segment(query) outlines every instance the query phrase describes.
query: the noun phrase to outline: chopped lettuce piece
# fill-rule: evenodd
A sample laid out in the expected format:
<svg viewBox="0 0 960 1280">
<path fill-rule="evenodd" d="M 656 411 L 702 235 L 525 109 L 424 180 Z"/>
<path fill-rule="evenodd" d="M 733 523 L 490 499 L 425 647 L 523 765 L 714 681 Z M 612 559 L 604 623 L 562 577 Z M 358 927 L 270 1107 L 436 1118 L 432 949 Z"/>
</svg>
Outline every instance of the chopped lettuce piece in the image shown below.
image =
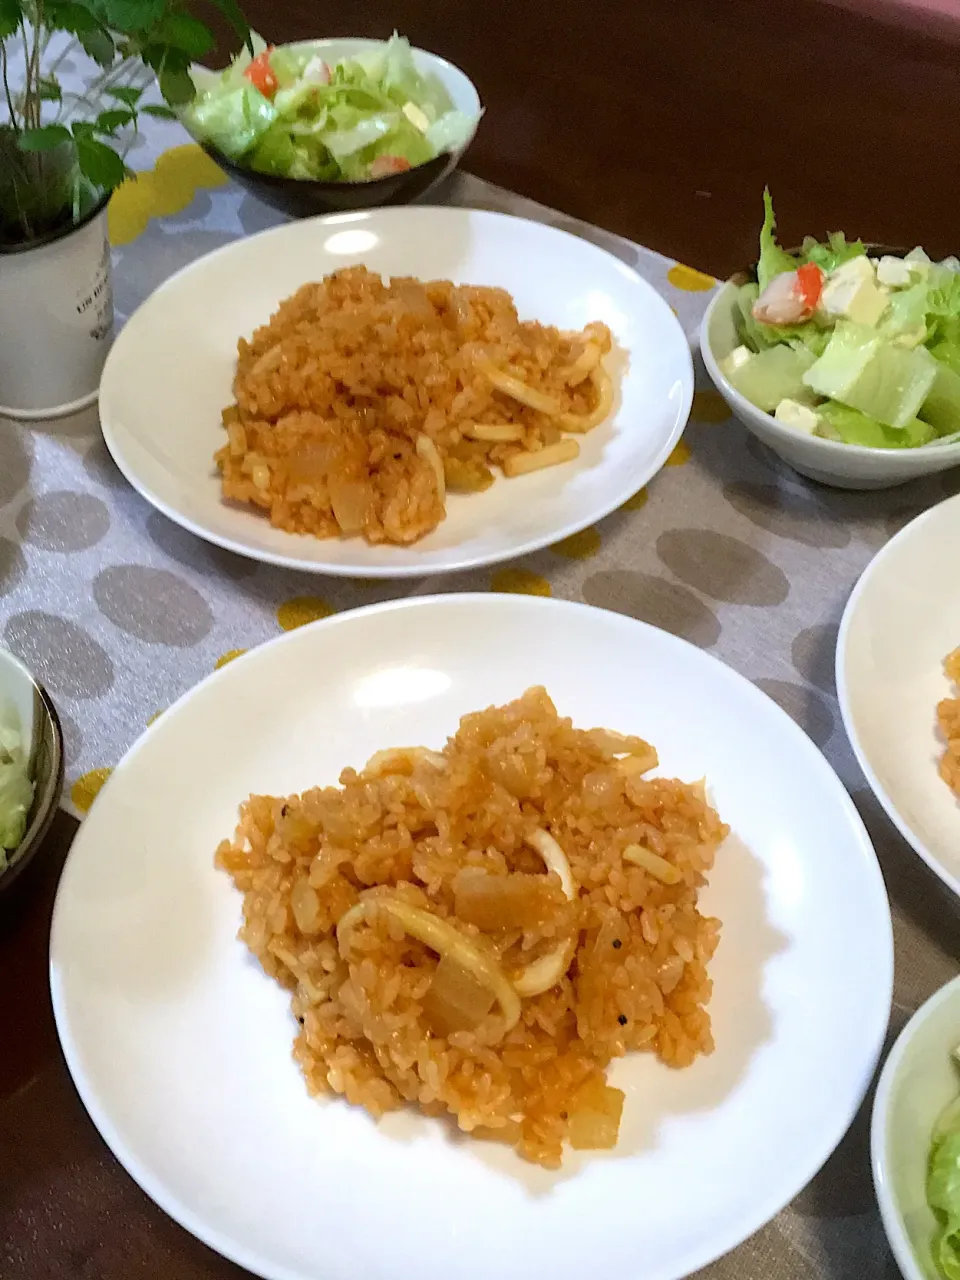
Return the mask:
<svg viewBox="0 0 960 1280">
<path fill-rule="evenodd" d="M 189 130 L 212 145 L 229 159 L 238 160 L 251 151 L 277 119 L 277 108 L 247 80 L 239 86 L 198 95 L 183 111 L 183 118 Z"/>
<path fill-rule="evenodd" d="M 947 1280 L 960 1280 L 960 1131 L 954 1129 L 935 1141 L 931 1153 L 927 1182 L 927 1199 L 932 1209 L 938 1213 L 942 1226 L 934 1242 L 933 1252 L 936 1261 Z"/>
<path fill-rule="evenodd" d="M 960 375 L 960 342 L 954 342 L 943 340 L 928 348 L 935 359 L 951 368 Z"/>
<path fill-rule="evenodd" d="M 11 704 L 0 705 L 0 872 L 7 865 L 7 853 L 17 848 L 24 836 L 29 811 L 33 798 L 34 787 L 28 772 L 28 762 L 19 717 Z"/>
<path fill-rule="evenodd" d="M 778 245 L 775 235 L 776 222 L 770 193 L 768 187 L 763 193 L 765 216 L 760 235 L 760 253 L 757 266 L 758 289 L 762 293 L 772 279 L 781 274 L 796 270 L 798 263 L 793 257 Z"/>
<path fill-rule="evenodd" d="M 782 344 L 762 351 L 745 363 L 738 366 L 728 363 L 721 368 L 735 389 L 757 407 L 767 412 L 773 412 L 784 399 L 810 403 L 813 398 L 803 382 L 803 374 L 813 365 L 814 356 L 804 349 L 796 349 Z"/>
<path fill-rule="evenodd" d="M 453 109 L 443 113 L 428 127 L 426 134 L 426 139 L 434 155 L 457 150 L 465 146 L 475 127 L 475 120 L 466 113 Z"/>
<path fill-rule="evenodd" d="M 932 426 L 914 418 L 901 430 L 891 428 L 858 410 L 834 401 L 827 401 L 817 406 L 817 414 L 821 421 L 820 434 L 827 438 L 835 439 L 847 444 L 879 448 L 904 448 L 917 447 L 933 440 L 936 434 Z"/>
<path fill-rule="evenodd" d="M 851 259 L 866 255 L 866 248 L 861 240 L 847 242 L 843 232 L 830 232 L 826 243 L 816 241 L 813 237 L 806 237 L 803 242 L 800 257 L 802 263 L 814 263 L 826 273 L 830 273 Z"/>
<path fill-rule="evenodd" d="M 946 362 L 935 360 L 936 374 L 933 385 L 919 412 L 919 416 L 926 422 L 930 423 L 939 435 L 944 436 L 960 431 L 960 374 Z"/>
<path fill-rule="evenodd" d="M 817 394 L 854 408 L 890 427 L 901 430 L 917 415 L 933 386 L 937 373 L 937 363 L 924 348 L 908 349 L 882 337 L 876 330 L 851 323 L 842 323 L 837 326 L 824 353 L 804 375 L 804 384 Z"/>
</svg>

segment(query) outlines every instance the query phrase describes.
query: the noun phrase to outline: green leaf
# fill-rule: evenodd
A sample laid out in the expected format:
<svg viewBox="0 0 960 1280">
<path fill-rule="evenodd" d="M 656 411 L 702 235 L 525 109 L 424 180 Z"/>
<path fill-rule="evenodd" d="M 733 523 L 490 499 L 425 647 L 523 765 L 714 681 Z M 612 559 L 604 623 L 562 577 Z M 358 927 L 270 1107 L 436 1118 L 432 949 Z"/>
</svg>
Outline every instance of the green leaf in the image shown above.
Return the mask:
<svg viewBox="0 0 960 1280">
<path fill-rule="evenodd" d="M 167 103 L 173 106 L 184 105 L 192 101 L 195 95 L 195 88 L 193 82 L 185 69 L 171 67 L 167 66 L 162 69 L 159 75 L 159 82 L 161 91 Z"/>
<path fill-rule="evenodd" d="M 0 39 L 6 39 L 17 31 L 23 16 L 21 0 L 0 0 Z"/>
<path fill-rule="evenodd" d="M 213 48 L 215 42 L 211 33 L 204 24 L 186 13 L 170 13 L 161 23 L 153 34 L 156 40 L 184 51 L 193 59 L 201 58 Z"/>
<path fill-rule="evenodd" d="M 87 138 L 94 138 L 95 134 L 95 127 L 93 123 L 85 121 L 77 121 L 72 126 L 72 133 L 74 138 L 77 139 L 82 137 Z"/>
<path fill-rule="evenodd" d="M 96 186 L 105 191 L 111 190 L 120 184 L 126 175 L 125 165 L 120 156 L 107 145 L 82 134 L 76 141 L 79 167 L 83 175 Z"/>
<path fill-rule="evenodd" d="M 52 78 L 42 77 L 38 81 L 38 88 L 39 96 L 42 101 L 47 101 L 60 102 L 62 99 L 62 92 L 60 86 L 56 80 Z"/>
<path fill-rule="evenodd" d="M 819 266 L 825 273 L 829 273 L 849 260 L 866 254 L 866 249 L 863 243 L 859 240 L 848 243 L 843 232 L 830 232 L 826 243 L 821 243 L 809 236 L 804 239 L 800 256 L 803 263 L 813 263 Z"/>
<path fill-rule="evenodd" d="M 128 33 L 145 31 L 155 26 L 161 19 L 167 6 L 166 0 L 101 0 L 101 6 L 104 14 L 106 25 L 121 32 Z"/>
<path fill-rule="evenodd" d="M 210 0 L 211 4 L 221 12 L 233 30 L 252 52 L 251 34 L 249 25 L 240 7 L 235 0 Z"/>
<path fill-rule="evenodd" d="M 163 105 L 151 104 L 147 104 L 140 109 L 143 113 L 156 118 L 166 120 L 177 120 L 178 116 L 170 107 Z"/>
<path fill-rule="evenodd" d="M 794 258 L 778 245 L 775 235 L 776 223 L 769 189 L 764 189 L 764 202 L 765 216 L 760 235 L 760 251 L 757 269 L 757 276 L 761 294 L 773 278 L 781 274 L 796 270 L 797 264 Z"/>
<path fill-rule="evenodd" d="M 73 0 L 57 0 L 57 3 L 48 3 L 45 7 L 45 21 L 49 27 L 78 35 L 99 30 L 101 25 L 88 7 Z"/>
<path fill-rule="evenodd" d="M 131 86 L 119 86 L 117 87 L 111 87 L 104 90 L 105 95 L 124 103 L 131 108 L 136 108 L 143 94 L 143 90 L 135 88 Z"/>
<path fill-rule="evenodd" d="M 63 126 L 52 124 L 40 128 L 24 131 L 18 135 L 18 145 L 22 151 L 39 152 L 51 150 L 71 140 L 71 135 L 69 130 Z"/>
<path fill-rule="evenodd" d="M 132 122 L 135 117 L 133 112 L 127 109 L 116 108 L 106 110 L 100 113 L 94 122 L 94 126 L 97 132 L 103 134 L 112 134 L 117 130 Z"/>
<path fill-rule="evenodd" d="M 105 31 L 99 28 L 88 31 L 77 32 L 78 38 L 85 52 L 102 67 L 106 68 L 112 65 L 116 54 L 116 48 L 112 37 Z"/>
</svg>

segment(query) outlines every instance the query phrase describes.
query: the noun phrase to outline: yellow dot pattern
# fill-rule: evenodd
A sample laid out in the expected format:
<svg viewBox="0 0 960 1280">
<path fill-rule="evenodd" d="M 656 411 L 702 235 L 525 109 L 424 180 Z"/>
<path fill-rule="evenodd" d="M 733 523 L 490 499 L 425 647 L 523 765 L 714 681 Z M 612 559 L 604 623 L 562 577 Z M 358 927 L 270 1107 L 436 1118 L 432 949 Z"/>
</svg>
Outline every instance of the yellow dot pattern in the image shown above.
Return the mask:
<svg viewBox="0 0 960 1280">
<path fill-rule="evenodd" d="M 492 574 L 491 585 L 493 591 L 502 593 L 523 594 L 545 597 L 550 597 L 552 593 L 551 587 L 547 579 L 528 570 L 520 568 L 506 568 Z"/>
<path fill-rule="evenodd" d="M 214 669 L 219 670 L 247 652 L 246 648 L 239 648 L 230 650 L 219 656 L 216 661 Z"/>
<path fill-rule="evenodd" d="M 631 497 L 624 502 L 621 509 L 628 511 L 636 511 L 641 509 L 646 505 L 649 495 L 646 487 L 639 490 Z"/>
<path fill-rule="evenodd" d="M 669 456 L 666 461 L 666 465 L 672 467 L 681 466 L 685 464 L 690 460 L 691 452 L 689 445 L 681 439 L 677 444 Z"/>
<path fill-rule="evenodd" d="M 330 616 L 337 611 L 326 601 L 318 597 L 305 596 L 294 598 L 280 605 L 276 612 L 277 621 L 282 630 L 289 631 Z"/>
<path fill-rule="evenodd" d="M 731 411 L 722 397 L 718 392 L 710 390 L 698 391 L 694 394 L 691 412 L 691 420 L 698 423 L 715 424 L 726 421 L 731 415 Z"/>
<path fill-rule="evenodd" d="M 111 244 L 121 246 L 131 242 L 144 232 L 151 218 L 171 215 L 189 207 L 198 189 L 218 187 L 227 184 L 228 178 L 197 144 L 187 144 L 167 150 L 158 159 L 152 170 L 146 170 L 123 182 L 113 194 L 108 210 L 108 221 Z"/>
<path fill-rule="evenodd" d="M 717 281 L 711 276 L 683 264 L 678 263 L 671 267 L 667 274 L 667 278 L 670 284 L 676 288 L 688 292 L 703 292 L 712 289 Z"/>
<path fill-rule="evenodd" d="M 551 549 L 558 554 L 569 559 L 578 560 L 585 560 L 597 554 L 601 546 L 601 537 L 597 530 L 591 527 L 570 536 L 553 545 Z"/>
<path fill-rule="evenodd" d="M 74 783 L 71 789 L 71 798 L 75 806 L 83 813 L 87 813 L 93 804 L 97 796 L 113 771 L 111 768 L 105 767 L 92 770 L 79 777 Z"/>
</svg>

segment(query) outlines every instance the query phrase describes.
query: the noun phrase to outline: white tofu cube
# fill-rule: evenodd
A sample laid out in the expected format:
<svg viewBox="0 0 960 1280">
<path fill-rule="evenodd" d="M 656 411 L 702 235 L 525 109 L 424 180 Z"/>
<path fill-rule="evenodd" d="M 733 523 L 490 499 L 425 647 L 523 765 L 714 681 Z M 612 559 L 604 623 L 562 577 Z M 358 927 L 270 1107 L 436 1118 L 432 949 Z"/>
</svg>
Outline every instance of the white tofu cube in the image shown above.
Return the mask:
<svg viewBox="0 0 960 1280">
<path fill-rule="evenodd" d="M 923 249 L 918 246 L 909 252 L 905 257 L 903 261 L 907 264 L 913 274 L 922 278 L 927 275 L 932 265 L 932 261 Z"/>
<path fill-rule="evenodd" d="M 888 288 L 904 288 L 910 285 L 913 278 L 910 266 L 901 259 L 893 256 L 885 255 L 879 260 L 876 270 L 877 280 L 879 284 Z"/>
<path fill-rule="evenodd" d="M 430 126 L 430 122 L 429 118 L 424 111 L 411 101 L 407 101 L 402 108 L 403 113 L 413 126 L 422 133 L 426 133 Z"/>
<path fill-rule="evenodd" d="M 864 255 L 859 255 L 840 266 L 827 279 L 820 302 L 821 309 L 827 316 L 838 319 L 847 319 L 869 327 L 875 327 L 887 306 L 888 290 L 877 284 L 874 264 Z"/>
<path fill-rule="evenodd" d="M 724 364 L 725 370 L 729 372 L 735 372 L 745 366 L 753 358 L 753 354 L 744 344 L 734 349 L 727 358 Z"/>
<path fill-rule="evenodd" d="M 819 417 L 811 408 L 789 398 L 784 398 L 778 405 L 774 415 L 776 420 L 796 431 L 809 435 L 815 435 L 819 424 Z"/>
</svg>

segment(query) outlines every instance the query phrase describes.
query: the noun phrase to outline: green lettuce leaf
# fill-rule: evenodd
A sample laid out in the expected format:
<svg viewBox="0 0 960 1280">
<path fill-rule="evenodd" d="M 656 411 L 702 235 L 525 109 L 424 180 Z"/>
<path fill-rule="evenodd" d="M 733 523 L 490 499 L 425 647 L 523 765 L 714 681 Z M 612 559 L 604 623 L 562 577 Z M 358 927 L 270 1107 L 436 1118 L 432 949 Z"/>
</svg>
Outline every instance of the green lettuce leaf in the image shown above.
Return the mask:
<svg viewBox="0 0 960 1280">
<path fill-rule="evenodd" d="M 836 327 L 823 354 L 804 376 L 804 383 L 820 396 L 845 404 L 894 429 L 902 429 L 917 416 L 937 377 L 938 364 L 924 348 L 909 349 L 886 339 L 875 330 L 845 321 Z"/>
<path fill-rule="evenodd" d="M 802 264 L 814 263 L 827 274 L 851 259 L 866 254 L 866 248 L 861 240 L 847 242 L 843 232 L 830 232 L 826 243 L 820 242 L 809 236 L 804 239 L 801 250 L 800 259 Z"/>
<path fill-rule="evenodd" d="M 183 110 L 183 119 L 187 128 L 198 137 L 210 143 L 226 157 L 237 160 L 245 156 L 277 120 L 275 105 L 267 99 L 246 80 L 241 86 L 199 96 Z"/>
<path fill-rule="evenodd" d="M 820 434 L 827 438 L 837 439 L 847 444 L 878 448 L 912 448 L 928 443 L 936 437 L 932 425 L 913 418 L 903 429 L 897 430 L 882 423 L 858 410 L 834 401 L 827 401 L 817 406 L 817 413 L 821 420 Z"/>
<path fill-rule="evenodd" d="M 28 813 L 33 799 L 34 786 L 28 775 L 28 767 L 19 718 L 11 704 L 0 707 L 0 871 L 4 868 L 7 860 L 5 851 L 11 851 L 19 845 L 25 833 Z"/>
<path fill-rule="evenodd" d="M 780 344 L 761 351 L 745 364 L 736 369 L 726 362 L 722 367 L 724 374 L 735 388 L 755 406 L 767 412 L 773 412 L 784 398 L 810 402 L 813 398 L 803 382 L 803 376 L 815 358 L 804 349 L 796 350 L 787 345 Z"/>
<path fill-rule="evenodd" d="M 763 195 L 765 215 L 760 234 L 760 250 L 757 267 L 758 290 L 762 293 L 772 279 L 781 274 L 795 270 L 798 264 L 795 259 L 778 245 L 775 235 L 776 222 L 773 209 L 772 198 L 767 187 Z"/>
<path fill-rule="evenodd" d="M 953 1130 L 933 1145 L 927 1179 L 927 1198 L 930 1205 L 941 1217 L 943 1225 L 934 1245 L 934 1256 L 948 1280 L 960 1280 L 960 1131 Z"/>
<path fill-rule="evenodd" d="M 941 340 L 928 348 L 935 359 L 951 368 L 960 375 L 960 342 Z"/>
<path fill-rule="evenodd" d="M 944 436 L 960 432 L 960 374 L 946 362 L 936 361 L 936 378 L 919 412 L 919 416 L 934 427 L 938 435 Z"/>
</svg>

